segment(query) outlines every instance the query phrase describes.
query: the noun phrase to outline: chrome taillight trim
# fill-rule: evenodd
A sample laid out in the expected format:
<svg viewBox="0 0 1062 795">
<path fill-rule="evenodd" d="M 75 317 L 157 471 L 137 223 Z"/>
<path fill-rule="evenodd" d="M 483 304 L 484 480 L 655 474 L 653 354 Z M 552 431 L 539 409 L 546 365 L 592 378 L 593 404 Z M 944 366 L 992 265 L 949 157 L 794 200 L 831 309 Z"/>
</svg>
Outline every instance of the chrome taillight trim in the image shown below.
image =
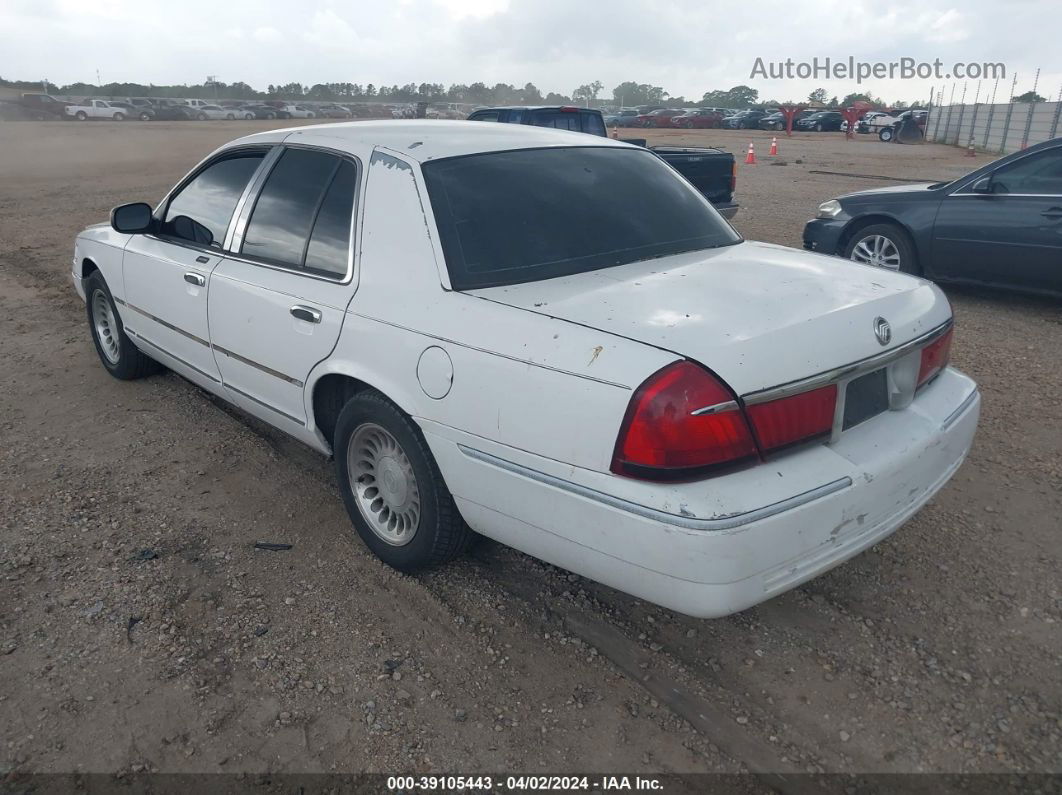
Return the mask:
<svg viewBox="0 0 1062 795">
<path fill-rule="evenodd" d="M 844 382 L 881 368 L 913 352 L 934 342 L 949 331 L 953 325 L 953 319 L 949 317 L 947 321 L 925 334 L 892 349 L 870 357 L 799 380 L 742 395 L 741 400 L 746 405 L 754 405 L 794 395 L 820 387 Z"/>
</svg>

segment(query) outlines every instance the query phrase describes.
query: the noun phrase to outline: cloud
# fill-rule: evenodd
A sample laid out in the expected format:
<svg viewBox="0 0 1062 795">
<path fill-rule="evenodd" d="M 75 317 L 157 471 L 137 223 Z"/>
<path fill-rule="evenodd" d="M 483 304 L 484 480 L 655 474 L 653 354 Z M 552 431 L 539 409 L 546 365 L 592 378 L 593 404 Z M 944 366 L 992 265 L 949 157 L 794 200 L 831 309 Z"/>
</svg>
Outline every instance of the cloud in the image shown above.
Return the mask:
<svg viewBox="0 0 1062 795">
<path fill-rule="evenodd" d="M 169 83 L 200 82 L 209 74 L 262 87 L 270 83 L 347 81 L 365 84 L 504 82 L 569 93 L 580 84 L 601 79 L 607 97 L 617 84 L 630 79 L 662 86 L 673 95 L 697 97 L 708 90 L 749 83 L 766 99 L 801 99 L 819 85 L 839 96 L 860 89 L 853 81 L 813 79 L 805 81 L 752 80 L 749 75 L 755 59 L 807 61 L 820 58 L 890 61 L 909 56 L 921 60 L 1004 62 L 1010 75 L 1019 72 L 1019 91 L 1029 89 L 1035 69 L 1042 66 L 1041 93 L 1055 94 L 1062 83 L 1062 70 L 1057 64 L 1057 31 L 1062 28 L 1062 4 L 1030 0 L 962 0 L 818 0 L 799 2 L 780 0 L 720 4 L 698 0 L 445 0 L 305 0 L 297 5 L 284 0 L 183 0 L 178 16 L 168 7 L 127 0 L 0 0 L 0 41 L 4 76 L 57 82 L 94 81 L 97 66 L 105 80 Z M 939 81 L 871 81 L 860 88 L 891 99 L 926 98 Z M 188 30 L 187 19 L 199 20 L 194 31 Z"/>
</svg>

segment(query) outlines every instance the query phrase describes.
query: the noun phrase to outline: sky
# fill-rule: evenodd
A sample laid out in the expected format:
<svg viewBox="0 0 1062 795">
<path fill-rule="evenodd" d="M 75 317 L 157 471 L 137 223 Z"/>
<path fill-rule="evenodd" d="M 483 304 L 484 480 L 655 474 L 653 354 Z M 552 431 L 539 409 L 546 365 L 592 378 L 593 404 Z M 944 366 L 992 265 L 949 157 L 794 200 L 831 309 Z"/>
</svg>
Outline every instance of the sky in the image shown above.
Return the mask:
<svg viewBox="0 0 1062 795">
<path fill-rule="evenodd" d="M 871 62 L 942 60 L 946 73 L 955 62 L 1000 62 L 1007 68 L 996 94 L 1004 102 L 1016 72 L 1018 94 L 1031 89 L 1037 67 L 1042 68 L 1038 92 L 1054 101 L 1062 87 L 1062 3 L 1057 0 L 758 0 L 721 3 L 699 0 L 307 0 L 184 0 L 180 3 L 120 0 L 0 0 L 0 76 L 9 79 L 47 79 L 57 84 L 102 82 L 201 83 L 211 74 L 224 82 L 242 81 L 263 90 L 268 84 L 346 82 L 372 84 L 504 82 L 568 94 L 577 86 L 597 80 L 605 85 L 602 98 L 611 98 L 612 88 L 626 80 L 661 86 L 672 95 L 699 98 L 706 91 L 745 83 L 759 90 L 761 100 L 804 100 L 812 89 L 823 87 L 830 96 L 865 90 L 887 100 L 921 101 L 943 86 L 946 100 L 954 82 L 958 102 L 963 80 L 870 79 L 860 85 L 853 79 L 773 79 L 749 76 L 758 57 L 769 62 L 849 59 Z M 981 101 L 993 91 L 993 79 L 980 86 Z M 974 97 L 977 80 L 968 80 L 968 101 Z"/>
</svg>

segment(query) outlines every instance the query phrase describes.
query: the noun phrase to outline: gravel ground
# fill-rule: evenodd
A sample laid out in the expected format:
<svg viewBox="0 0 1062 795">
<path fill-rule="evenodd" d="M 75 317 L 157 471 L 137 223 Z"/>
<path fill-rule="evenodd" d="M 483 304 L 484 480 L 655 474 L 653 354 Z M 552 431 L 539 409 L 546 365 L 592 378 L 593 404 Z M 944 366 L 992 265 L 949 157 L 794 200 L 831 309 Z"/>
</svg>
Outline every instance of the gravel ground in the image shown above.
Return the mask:
<svg viewBox="0 0 1062 795">
<path fill-rule="evenodd" d="M 842 567 L 760 607 L 723 620 L 698 621 L 643 603 L 487 541 L 444 570 L 411 579 L 383 567 L 353 537 L 326 460 L 170 374 L 125 384 L 107 377 L 92 348 L 82 307 L 66 277 L 74 234 L 124 200 L 154 201 L 211 148 L 267 122 L 30 124 L 0 124 L 0 359 L 5 364 L 0 399 L 0 773 L 187 771 L 551 772 L 846 771 L 1059 772 L 1062 741 L 1059 547 L 1062 431 L 1062 316 L 1058 302 L 950 289 L 958 326 L 952 361 L 979 381 L 984 397 L 982 425 L 971 458 L 939 496 L 891 538 Z M 886 181 L 810 172 L 828 171 L 921 180 L 959 175 L 977 163 L 941 146 L 886 146 L 868 137 L 805 134 L 782 140 L 779 158 L 767 158 L 769 133 L 659 131 L 651 139 L 718 144 L 741 155 L 752 136 L 761 163 L 739 167 L 737 228 L 749 238 L 799 247 L 802 225 L 821 200 Z M 289 551 L 255 551 L 255 540 L 293 544 Z"/>
</svg>

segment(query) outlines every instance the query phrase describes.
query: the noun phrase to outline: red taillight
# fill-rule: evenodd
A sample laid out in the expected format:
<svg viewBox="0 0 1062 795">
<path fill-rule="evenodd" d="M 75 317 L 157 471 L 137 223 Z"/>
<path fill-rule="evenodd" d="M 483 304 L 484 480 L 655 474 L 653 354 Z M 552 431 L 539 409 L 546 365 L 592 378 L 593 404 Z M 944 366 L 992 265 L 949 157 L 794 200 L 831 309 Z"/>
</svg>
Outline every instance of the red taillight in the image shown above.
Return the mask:
<svg viewBox="0 0 1062 795">
<path fill-rule="evenodd" d="M 833 426 L 837 396 L 837 385 L 830 385 L 787 397 L 748 406 L 746 412 L 758 440 L 761 451 L 765 453 L 829 434 Z"/>
<path fill-rule="evenodd" d="M 953 332 L 952 326 L 939 338 L 922 349 L 920 366 L 917 385 L 920 386 L 929 381 L 948 365 Z"/>
<path fill-rule="evenodd" d="M 713 466 L 736 463 L 757 457 L 758 452 L 746 420 L 729 389 L 707 371 L 689 361 L 681 361 L 665 367 L 649 378 L 633 395 L 620 431 L 611 468 L 614 473 L 630 476 L 654 478 L 682 477 Z M 722 408 L 698 414 L 694 412 L 718 406 Z"/>
</svg>

